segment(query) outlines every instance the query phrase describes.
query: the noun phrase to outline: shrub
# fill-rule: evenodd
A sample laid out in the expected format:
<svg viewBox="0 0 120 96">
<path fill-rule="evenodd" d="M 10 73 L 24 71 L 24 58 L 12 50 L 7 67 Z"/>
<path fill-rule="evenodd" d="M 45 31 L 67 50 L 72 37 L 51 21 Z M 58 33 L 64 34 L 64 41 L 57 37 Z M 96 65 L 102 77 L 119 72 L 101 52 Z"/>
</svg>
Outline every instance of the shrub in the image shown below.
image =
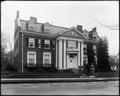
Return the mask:
<svg viewBox="0 0 120 96">
<path fill-rule="evenodd" d="M 17 72 L 18 70 L 18 68 L 13 65 L 9 64 L 6 64 L 5 69 L 6 71 L 11 72 Z"/>
</svg>

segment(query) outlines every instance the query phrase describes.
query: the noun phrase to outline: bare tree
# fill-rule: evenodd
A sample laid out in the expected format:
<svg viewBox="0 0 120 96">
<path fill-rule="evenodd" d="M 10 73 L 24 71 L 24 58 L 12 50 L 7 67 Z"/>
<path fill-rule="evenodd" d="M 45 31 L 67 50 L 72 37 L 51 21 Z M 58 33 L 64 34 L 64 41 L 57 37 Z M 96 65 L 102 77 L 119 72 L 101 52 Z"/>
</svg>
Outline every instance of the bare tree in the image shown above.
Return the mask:
<svg viewBox="0 0 120 96">
<path fill-rule="evenodd" d="M 97 20 L 93 18 L 91 18 L 91 19 L 101 26 L 107 28 L 111 30 L 119 30 L 119 25 L 115 24 L 111 24 L 107 25 L 109 24 L 104 24 Z"/>
</svg>

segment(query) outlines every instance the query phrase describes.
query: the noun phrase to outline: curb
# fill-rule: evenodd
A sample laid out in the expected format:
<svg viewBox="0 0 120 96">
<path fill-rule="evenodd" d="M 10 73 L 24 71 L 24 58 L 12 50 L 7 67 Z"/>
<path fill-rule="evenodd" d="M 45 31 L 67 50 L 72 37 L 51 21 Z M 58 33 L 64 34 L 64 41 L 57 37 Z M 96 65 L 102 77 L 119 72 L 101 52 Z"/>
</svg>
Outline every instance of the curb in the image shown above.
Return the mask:
<svg viewBox="0 0 120 96">
<path fill-rule="evenodd" d="M 93 82 L 108 81 L 117 81 L 120 79 L 118 78 L 43 78 L 41 79 L 37 78 L 33 78 L 25 79 L 27 78 L 21 79 L 22 78 L 18 79 L 1 79 L 1 84 L 5 84 L 20 83 L 53 83 L 68 82 Z"/>
</svg>

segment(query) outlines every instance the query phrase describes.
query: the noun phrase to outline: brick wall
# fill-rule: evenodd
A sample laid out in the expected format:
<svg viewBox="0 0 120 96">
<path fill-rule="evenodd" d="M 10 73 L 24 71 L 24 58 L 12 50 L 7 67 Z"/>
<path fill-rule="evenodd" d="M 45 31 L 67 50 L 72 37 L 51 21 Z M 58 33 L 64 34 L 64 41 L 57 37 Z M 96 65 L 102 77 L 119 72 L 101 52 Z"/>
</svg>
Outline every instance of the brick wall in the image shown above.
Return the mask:
<svg viewBox="0 0 120 96">
<path fill-rule="evenodd" d="M 56 59 L 55 60 L 56 56 L 56 50 L 54 49 L 44 49 L 42 45 L 41 44 L 41 48 L 38 48 L 38 44 L 38 39 L 41 39 L 41 41 L 47 39 L 53 41 L 57 40 L 55 38 L 43 37 L 37 35 L 29 34 L 24 34 L 23 39 L 23 47 L 24 45 L 23 50 L 23 54 L 24 52 L 23 57 L 24 61 L 23 59 L 24 67 L 25 67 L 27 63 L 27 51 L 35 51 L 36 53 L 36 65 L 37 63 L 36 67 L 41 68 L 43 64 L 43 52 L 51 52 L 51 66 L 54 67 L 55 67 Z M 20 37 L 19 44 L 19 48 L 20 46 L 19 51 L 19 68 L 22 69 L 22 35 L 20 32 L 19 39 Z M 35 38 L 35 41 L 37 44 L 34 45 L 36 45 L 35 48 L 29 48 L 27 44 L 29 36 L 30 37 Z M 26 71 L 28 70 L 24 68 L 25 73 Z"/>
</svg>

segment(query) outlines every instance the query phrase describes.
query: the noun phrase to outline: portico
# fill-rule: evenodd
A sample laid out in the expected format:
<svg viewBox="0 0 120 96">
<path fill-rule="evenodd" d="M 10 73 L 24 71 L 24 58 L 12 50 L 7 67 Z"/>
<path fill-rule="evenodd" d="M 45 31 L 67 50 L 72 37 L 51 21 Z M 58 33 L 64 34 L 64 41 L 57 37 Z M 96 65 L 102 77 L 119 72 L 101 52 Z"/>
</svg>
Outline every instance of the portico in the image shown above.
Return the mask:
<svg viewBox="0 0 120 96">
<path fill-rule="evenodd" d="M 57 38 L 57 42 L 56 55 L 56 67 L 59 69 L 64 69 L 75 68 L 79 68 L 79 66 L 83 66 L 83 40 L 79 38 L 76 38 L 66 37 L 61 36 Z"/>
</svg>

